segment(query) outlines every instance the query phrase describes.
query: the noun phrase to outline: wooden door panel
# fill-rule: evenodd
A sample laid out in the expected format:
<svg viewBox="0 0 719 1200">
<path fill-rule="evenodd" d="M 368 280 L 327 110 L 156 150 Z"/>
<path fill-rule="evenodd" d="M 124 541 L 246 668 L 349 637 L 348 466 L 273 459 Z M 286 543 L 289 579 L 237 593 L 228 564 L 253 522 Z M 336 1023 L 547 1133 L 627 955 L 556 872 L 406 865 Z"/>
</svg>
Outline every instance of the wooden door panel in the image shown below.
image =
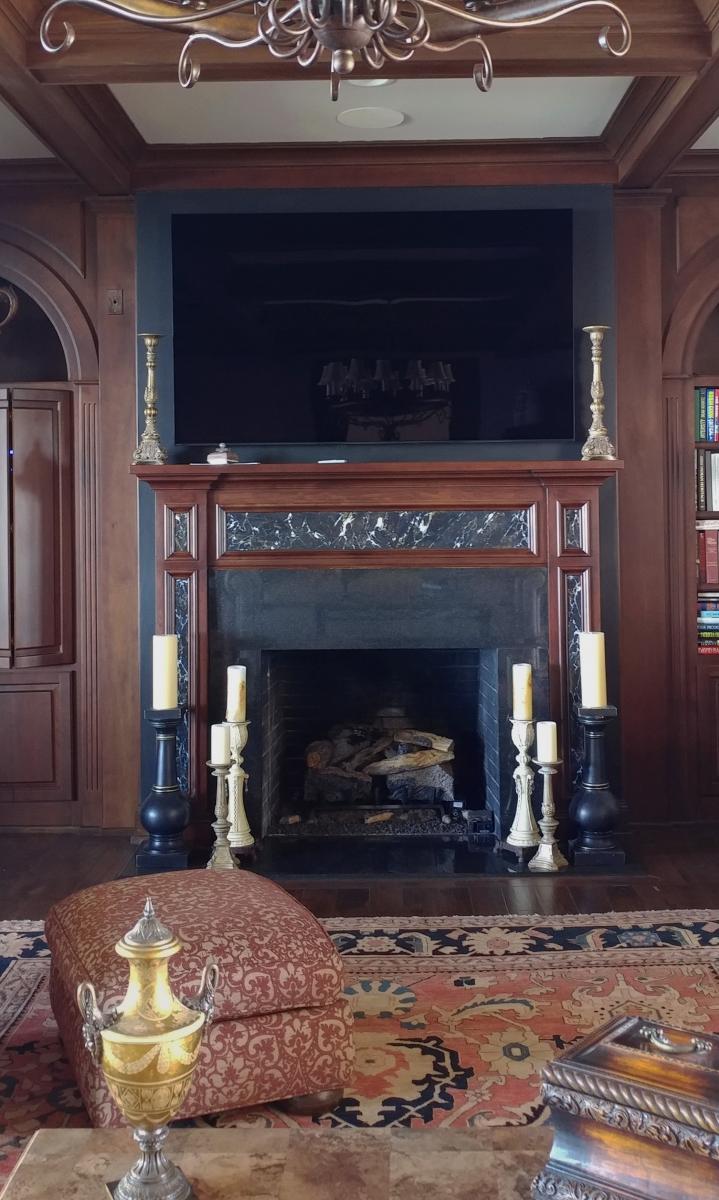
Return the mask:
<svg viewBox="0 0 719 1200">
<path fill-rule="evenodd" d="M 29 787 L 52 784 L 55 776 L 55 764 L 54 759 L 55 739 L 53 735 L 55 720 L 54 706 L 56 701 L 55 689 L 47 685 L 16 685 L 12 690 L 0 689 L 0 722 L 4 732 L 2 757 L 0 761 L 0 787 L 21 785 Z"/>
<path fill-rule="evenodd" d="M 71 509 L 70 432 L 70 398 L 67 394 L 36 389 L 13 389 L 11 393 L 11 425 L 13 456 L 12 508 L 13 512 L 12 570 L 13 586 L 13 664 L 19 667 L 52 665 L 72 661 L 72 577 L 73 571 Z"/>
<path fill-rule="evenodd" d="M 77 821 L 77 806 L 73 799 L 74 758 L 73 715 L 73 672 L 50 672 L 37 669 L 30 671 L 12 671 L 0 676 L 0 728 L 2 732 L 2 753 L 0 757 L 0 824 L 24 825 L 31 824 L 71 824 Z"/>
</svg>

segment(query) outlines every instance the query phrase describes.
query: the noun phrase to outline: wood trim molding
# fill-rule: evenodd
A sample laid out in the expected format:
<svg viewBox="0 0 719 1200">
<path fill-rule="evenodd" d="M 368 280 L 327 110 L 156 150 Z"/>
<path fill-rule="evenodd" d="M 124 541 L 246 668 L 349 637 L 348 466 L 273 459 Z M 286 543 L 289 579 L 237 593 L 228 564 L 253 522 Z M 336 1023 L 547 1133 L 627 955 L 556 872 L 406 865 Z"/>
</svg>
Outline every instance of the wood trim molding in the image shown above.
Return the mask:
<svg viewBox="0 0 719 1200">
<path fill-rule="evenodd" d="M 27 43 L 7 14 L 4 4 L 0 3 L 0 96 L 48 148 L 85 183 L 99 194 L 124 194 L 130 189 L 130 161 L 139 154 L 141 139 L 129 118 L 103 82 L 90 88 L 44 87 L 26 67 Z"/>
<path fill-rule="evenodd" d="M 480 483 L 505 483 L 509 489 L 516 483 L 545 484 L 549 481 L 599 484 L 622 470 L 622 461 L 541 460 L 488 461 L 398 462 L 329 464 L 303 463 L 281 464 L 262 464 L 255 467 L 233 464 L 223 466 L 178 464 L 132 467 L 130 472 L 157 490 L 204 486 L 255 497 L 249 508 L 262 509 L 261 491 L 291 488 L 294 499 L 290 502 L 296 506 L 300 485 L 319 486 L 327 509 L 338 503 L 345 509 L 348 503 L 348 489 L 365 485 L 361 496 L 357 493 L 352 502 L 367 507 L 374 503 L 389 504 L 395 488 L 401 493 L 415 485 L 443 484 L 452 489 L 452 499 L 443 507 L 455 507 L 458 500 L 464 501 L 457 491 L 461 485 L 468 485 L 466 503 L 478 508 L 476 486 Z M 415 493 L 410 507 L 416 509 L 432 502 L 424 490 L 419 504 Z M 373 484 L 382 489 L 381 495 L 372 491 Z M 302 498 L 313 502 L 312 491 Z M 283 496 L 275 508 L 285 501 Z"/>
<path fill-rule="evenodd" d="M 59 276 L 37 257 L 5 240 L 0 229 L 0 259 L 3 277 L 27 291 L 48 316 L 57 331 L 67 360 L 69 382 L 96 382 L 98 378 L 98 359 L 93 329 L 87 315 L 76 296 Z"/>
<path fill-rule="evenodd" d="M 668 174 L 690 149 L 719 113 L 719 50 L 703 67 L 696 77 L 682 76 L 661 80 L 653 88 L 648 80 L 635 81 L 629 97 L 609 129 L 610 149 L 615 139 L 619 184 L 630 187 L 653 187 Z"/>
<path fill-rule="evenodd" d="M 591 183 L 614 183 L 617 177 L 614 163 L 601 139 L 588 139 L 427 143 L 378 143 L 315 145 L 296 144 L 197 146 L 146 145 L 132 172 L 132 186 L 136 189 L 260 187 L 463 186 L 484 186 L 508 184 Z"/>
</svg>

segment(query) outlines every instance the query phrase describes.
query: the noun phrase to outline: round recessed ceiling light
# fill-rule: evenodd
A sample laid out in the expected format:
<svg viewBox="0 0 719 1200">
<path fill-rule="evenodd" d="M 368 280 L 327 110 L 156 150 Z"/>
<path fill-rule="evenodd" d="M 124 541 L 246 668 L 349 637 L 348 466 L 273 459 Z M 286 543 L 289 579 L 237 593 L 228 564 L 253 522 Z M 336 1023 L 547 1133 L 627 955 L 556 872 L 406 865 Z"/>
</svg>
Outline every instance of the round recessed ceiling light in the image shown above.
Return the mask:
<svg viewBox="0 0 719 1200">
<path fill-rule="evenodd" d="M 391 128 L 401 125 L 405 120 L 405 114 L 397 110 L 383 107 L 360 107 L 345 110 L 339 113 L 336 119 L 339 123 L 345 126 L 358 129 L 369 129 L 374 130 Z"/>
<path fill-rule="evenodd" d="M 393 79 L 387 78 L 376 78 L 361 78 L 349 79 L 342 81 L 347 85 L 370 88 L 375 87 L 389 86 L 397 82 Z"/>
</svg>

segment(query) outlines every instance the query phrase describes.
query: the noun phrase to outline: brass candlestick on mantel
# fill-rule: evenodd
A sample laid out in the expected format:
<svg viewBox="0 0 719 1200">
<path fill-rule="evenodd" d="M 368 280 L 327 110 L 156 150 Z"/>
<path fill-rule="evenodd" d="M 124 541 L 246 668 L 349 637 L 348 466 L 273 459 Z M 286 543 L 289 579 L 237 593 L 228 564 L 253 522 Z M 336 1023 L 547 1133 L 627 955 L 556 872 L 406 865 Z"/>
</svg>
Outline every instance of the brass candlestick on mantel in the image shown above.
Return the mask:
<svg viewBox="0 0 719 1200">
<path fill-rule="evenodd" d="M 149 897 L 141 917 L 115 946 L 116 954 L 128 960 L 130 975 L 126 995 L 117 1008 L 103 1014 L 99 1008 L 93 983 L 82 982 L 77 989 L 77 1001 L 82 1014 L 84 1043 L 103 1072 L 114 1101 L 131 1126 L 141 1151 L 139 1159 L 119 1182 L 107 1186 L 114 1200 L 188 1200 L 195 1195 L 182 1171 L 165 1156 L 164 1147 L 170 1121 L 176 1117 L 188 1091 L 199 1054 L 203 1033 L 212 1020 L 215 991 L 219 976 L 218 966 L 211 961 L 205 966 L 197 995 L 184 1001 L 173 995 L 168 972 L 168 960 L 182 949 L 182 942 L 157 918 Z"/>
<path fill-rule="evenodd" d="M 244 791 L 248 776 L 243 767 L 243 751 L 247 743 L 249 722 L 245 720 L 239 721 L 230 720 L 226 722 L 230 727 L 230 747 L 232 763 L 228 780 L 230 830 L 228 837 L 232 850 L 247 850 L 255 844 L 246 813 L 244 801 Z"/>
<path fill-rule="evenodd" d="M 132 464 L 156 465 L 165 463 L 167 459 L 167 452 L 162 446 L 157 426 L 157 396 L 156 377 L 157 349 L 161 334 L 140 334 L 146 349 L 146 365 L 147 377 L 144 395 L 144 414 L 145 426 L 138 445 L 132 456 Z"/>
<path fill-rule="evenodd" d="M 591 325 L 583 328 L 583 332 L 588 333 L 591 341 L 591 354 L 593 373 L 591 388 L 592 403 L 591 404 L 592 420 L 587 439 L 582 447 L 581 458 L 585 461 L 598 459 L 609 460 L 616 460 L 617 456 L 615 448 L 608 435 L 608 431 L 604 423 L 604 388 L 602 376 L 603 342 L 605 334 L 611 327 L 600 325 Z"/>
</svg>

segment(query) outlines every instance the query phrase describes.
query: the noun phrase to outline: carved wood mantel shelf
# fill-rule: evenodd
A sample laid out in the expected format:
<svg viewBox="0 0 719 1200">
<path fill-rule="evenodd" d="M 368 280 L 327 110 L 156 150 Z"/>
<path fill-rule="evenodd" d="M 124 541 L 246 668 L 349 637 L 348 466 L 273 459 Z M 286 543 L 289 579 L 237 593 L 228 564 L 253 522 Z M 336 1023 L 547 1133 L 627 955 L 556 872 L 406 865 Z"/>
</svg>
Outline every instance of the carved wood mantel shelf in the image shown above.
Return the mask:
<svg viewBox="0 0 719 1200">
<path fill-rule="evenodd" d="M 565 759 L 570 760 L 569 717 L 579 692 L 578 631 L 598 627 L 600 610 L 599 487 L 622 467 L 620 462 L 539 461 L 290 464 L 208 466 L 172 465 L 134 467 L 132 472 L 156 492 L 156 630 L 179 633 L 181 701 L 188 706 L 187 736 L 181 744 L 180 777 L 191 793 L 204 805 L 208 686 L 208 579 L 210 571 L 279 568 L 508 567 L 546 567 L 551 710 L 562 726 Z"/>
</svg>

